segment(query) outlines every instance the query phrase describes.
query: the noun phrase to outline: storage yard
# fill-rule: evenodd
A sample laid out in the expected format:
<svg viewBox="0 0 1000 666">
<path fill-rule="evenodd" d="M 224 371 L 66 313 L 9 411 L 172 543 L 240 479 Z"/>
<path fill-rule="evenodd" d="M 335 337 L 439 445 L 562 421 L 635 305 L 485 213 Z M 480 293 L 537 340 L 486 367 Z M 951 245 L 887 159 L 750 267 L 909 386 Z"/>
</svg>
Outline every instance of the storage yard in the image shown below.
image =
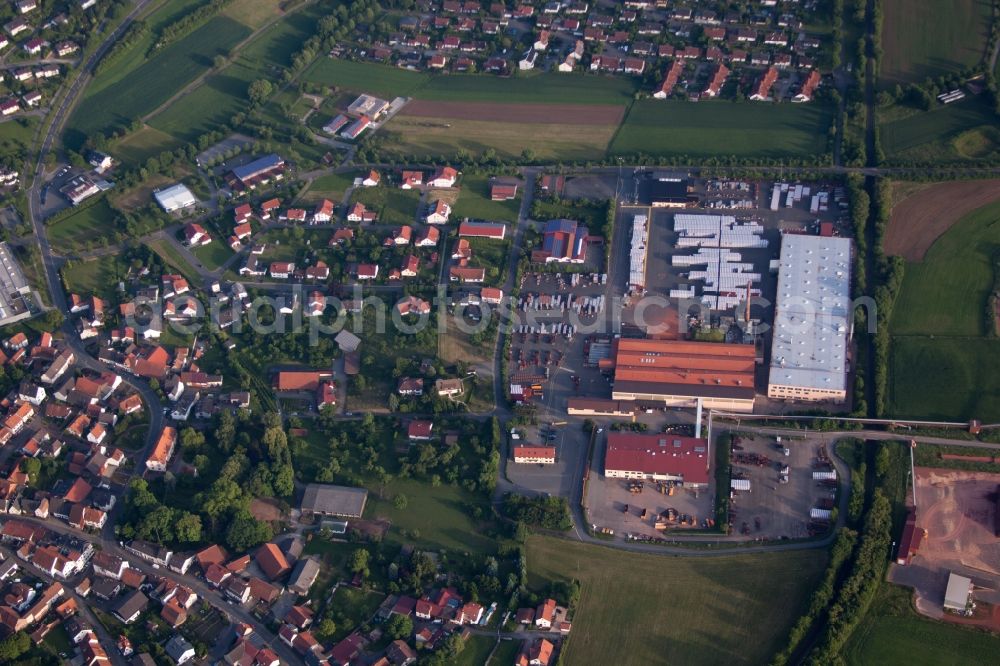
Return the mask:
<svg viewBox="0 0 1000 666">
<path fill-rule="evenodd" d="M 830 462 L 829 452 L 821 442 L 806 439 L 786 440 L 779 443 L 772 437 L 734 437 L 732 457 L 732 477 L 738 481 L 749 481 L 749 491 L 732 490 L 730 517 L 734 533 L 751 538 L 801 538 L 824 532 L 828 529 L 839 481 L 837 472 Z"/>
<path fill-rule="evenodd" d="M 777 443 L 774 438 L 736 437 L 732 462 L 734 484 L 746 490 L 716 489 L 713 484 L 696 488 L 686 483 L 645 479 L 609 478 L 604 472 L 607 464 L 605 456 L 606 442 L 599 441 L 588 486 L 587 503 L 588 520 L 599 533 L 609 529 L 616 535 L 637 539 L 669 539 L 683 535 L 685 530 L 714 528 L 716 491 L 731 492 L 731 510 L 732 536 L 750 539 L 804 538 L 827 531 L 840 479 L 823 444 L 815 440 L 801 439 Z M 677 436 L 668 433 L 655 436 L 666 440 L 668 447 Z M 714 479 L 714 454 L 708 477 Z"/>
</svg>

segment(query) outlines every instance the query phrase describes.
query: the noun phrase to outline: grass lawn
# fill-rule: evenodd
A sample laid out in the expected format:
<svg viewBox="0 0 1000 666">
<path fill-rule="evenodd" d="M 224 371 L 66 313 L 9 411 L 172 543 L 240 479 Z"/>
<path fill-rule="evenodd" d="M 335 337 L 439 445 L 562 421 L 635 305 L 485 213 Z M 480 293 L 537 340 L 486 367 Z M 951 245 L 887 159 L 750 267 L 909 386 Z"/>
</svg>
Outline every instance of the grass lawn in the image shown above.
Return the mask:
<svg viewBox="0 0 1000 666">
<path fill-rule="evenodd" d="M 369 210 L 375 210 L 378 214 L 377 224 L 385 224 L 409 225 L 415 223 L 419 203 L 420 195 L 418 191 L 380 186 L 369 188 L 357 188 L 352 192 L 351 203 L 358 202 L 364 203 Z"/>
<path fill-rule="evenodd" d="M 883 582 L 874 603 L 844 649 L 843 656 L 845 663 L 852 665 L 905 663 L 911 665 L 942 666 L 993 662 L 1000 648 L 1000 637 L 986 632 L 928 619 L 920 616 L 911 608 L 911 590 Z"/>
<path fill-rule="evenodd" d="M 78 294 L 82 296 L 97 295 L 103 298 L 109 298 L 114 292 L 119 281 L 124 278 L 128 268 L 116 256 L 112 255 L 86 261 L 74 262 L 69 269 L 63 267 L 62 274 L 64 283 L 68 292 Z"/>
<path fill-rule="evenodd" d="M 990 18 L 990 3 L 979 0 L 923 0 L 917 3 L 910 0 L 885 0 L 882 5 L 884 14 L 882 42 L 883 54 L 880 64 L 880 84 L 884 87 L 898 83 L 921 82 L 928 77 L 954 73 L 980 62 L 985 47 Z"/>
<path fill-rule="evenodd" d="M 514 640 L 502 640 L 487 665 L 488 666 L 507 666 L 515 661 L 521 649 L 521 642 Z"/>
<path fill-rule="evenodd" d="M 443 548 L 455 552 L 493 553 L 495 549 L 495 541 L 476 532 L 476 526 L 467 513 L 467 507 L 476 503 L 487 504 L 486 500 L 468 493 L 460 488 L 445 484 L 435 487 L 429 483 L 407 479 L 400 479 L 392 482 L 385 500 L 379 500 L 373 493 L 369 494 L 366 518 L 386 518 L 393 524 L 388 537 L 426 548 Z M 406 495 L 408 500 L 406 509 L 396 509 L 390 498 L 400 493 Z M 403 539 L 398 530 L 405 530 L 411 535 Z M 414 530 L 419 531 L 419 536 L 414 536 Z"/>
<path fill-rule="evenodd" d="M 171 243 L 164 239 L 154 239 L 146 243 L 149 247 L 162 257 L 166 263 L 170 265 L 188 280 L 192 284 L 200 284 L 199 274 L 183 255 L 175 249 Z"/>
<path fill-rule="evenodd" d="M 340 585 L 334 593 L 331 602 L 334 621 L 337 626 L 336 641 L 345 637 L 359 624 L 370 621 L 374 614 L 385 597 L 383 593 L 372 591 L 365 591 L 345 585 Z"/>
<path fill-rule="evenodd" d="M 823 571 L 827 559 L 823 550 L 695 559 L 631 553 L 625 559 L 619 550 L 535 535 L 526 543 L 530 587 L 541 592 L 554 579 L 581 581 L 581 597 L 573 619 L 573 632 L 562 661 L 571 664 L 595 663 L 634 664 L 668 663 L 677 664 L 765 664 L 784 641 Z"/>
<path fill-rule="evenodd" d="M 611 154 L 684 155 L 701 158 L 734 156 L 744 158 L 779 158 L 784 157 L 813 158 L 828 153 L 827 136 L 833 117 L 833 108 L 817 103 L 803 104 L 736 103 L 724 101 L 712 101 L 695 103 L 673 100 L 647 100 L 637 102 L 632 106 L 611 145 Z"/>
<path fill-rule="evenodd" d="M 506 158 L 519 158 L 524 150 L 530 149 L 538 159 L 563 160 L 603 159 L 617 129 L 616 125 L 574 125 L 551 123 L 494 122 L 490 121 L 405 116 L 401 114 L 392 118 L 384 127 L 389 133 L 385 149 L 398 151 L 401 155 L 425 157 L 453 156 L 462 148 L 475 156 L 489 149 Z"/>
<path fill-rule="evenodd" d="M 182 143 L 174 137 L 153 127 L 146 126 L 115 144 L 111 153 L 127 166 L 132 167 L 142 166 L 150 157 L 158 156 L 163 151 L 176 149 Z"/>
<path fill-rule="evenodd" d="M 0 148 L 4 155 L 15 155 L 26 149 L 32 142 L 38 123 L 37 119 L 33 117 L 21 117 L 0 122 Z"/>
<path fill-rule="evenodd" d="M 959 421 L 974 418 L 996 422 L 1000 417 L 1000 340 L 984 338 L 964 338 L 895 336 L 892 340 L 890 373 L 890 413 L 900 417 L 937 419 Z"/>
<path fill-rule="evenodd" d="M 347 189 L 353 185 L 354 179 L 357 174 L 353 173 L 347 173 L 345 174 L 330 174 L 321 176 L 313 180 L 308 188 L 301 198 L 310 201 L 318 201 L 324 198 L 339 203 Z"/>
<path fill-rule="evenodd" d="M 522 192 L 521 187 L 518 188 L 518 194 L 515 199 L 506 201 L 492 201 L 490 197 L 491 180 L 485 176 L 468 176 L 463 178 L 460 184 L 461 189 L 457 200 L 453 208 L 453 215 L 458 218 L 467 217 L 486 220 L 497 220 L 515 222 L 519 215 Z"/>
<path fill-rule="evenodd" d="M 83 250 L 87 246 L 103 245 L 110 242 L 116 229 L 114 225 L 115 213 L 105 197 L 96 203 L 80 210 L 71 215 L 56 222 L 48 227 L 47 234 L 53 246 L 58 250 L 71 252 Z"/>
<path fill-rule="evenodd" d="M 78 106 L 69 120 L 66 141 L 71 147 L 80 144 L 88 135 L 131 123 L 135 119 L 149 113 L 165 102 L 180 89 L 209 68 L 215 55 L 223 54 L 250 34 L 250 28 L 227 17 L 217 16 L 184 38 L 162 49 L 154 57 L 111 84 L 88 95 Z"/>
<path fill-rule="evenodd" d="M 487 635 L 472 635 L 465 643 L 465 647 L 453 662 L 454 666 L 484 666 L 492 651 L 497 642 L 496 636 Z M 513 663 L 513 658 L 510 662 L 505 662 L 505 666 L 509 664 Z"/>
<path fill-rule="evenodd" d="M 224 242 L 217 238 L 214 238 L 212 243 L 193 249 L 192 253 L 201 261 L 204 266 L 210 270 L 214 270 L 226 262 L 234 253 Z"/>
<path fill-rule="evenodd" d="M 585 201 L 564 199 L 557 202 L 546 199 L 536 199 L 533 205 L 533 213 L 540 220 L 547 220 L 561 218 L 571 219 L 579 222 L 586 226 L 589 232 L 596 235 L 603 235 L 603 228 L 607 220 L 607 201 L 602 201 L 591 203 Z"/>
<path fill-rule="evenodd" d="M 903 285 L 893 312 L 891 326 L 893 335 L 981 336 L 986 334 L 985 310 L 993 282 L 992 258 L 1000 249 L 1000 201 L 971 213 L 956 224 L 930 247 L 922 262 L 907 262 Z"/>
<path fill-rule="evenodd" d="M 1000 151 L 1000 132 L 996 127 L 996 117 L 986 100 L 981 97 L 969 97 L 961 101 L 946 106 L 938 105 L 930 111 L 916 113 L 880 124 L 880 134 L 882 145 L 889 159 L 944 162 L 995 157 Z"/>
</svg>

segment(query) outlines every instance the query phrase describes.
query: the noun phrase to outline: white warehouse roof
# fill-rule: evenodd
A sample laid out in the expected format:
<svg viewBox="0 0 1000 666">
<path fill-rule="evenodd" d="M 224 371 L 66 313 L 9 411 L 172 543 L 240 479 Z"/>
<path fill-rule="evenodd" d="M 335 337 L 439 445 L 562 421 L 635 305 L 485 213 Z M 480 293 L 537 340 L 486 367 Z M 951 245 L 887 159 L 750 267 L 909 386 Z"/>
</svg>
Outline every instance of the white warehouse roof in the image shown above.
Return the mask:
<svg viewBox="0 0 1000 666">
<path fill-rule="evenodd" d="M 197 200 L 191 191 L 183 184 L 180 183 L 154 192 L 154 197 L 159 204 L 166 212 L 171 212 L 195 205 Z"/>
<path fill-rule="evenodd" d="M 850 289 L 851 239 L 793 234 L 784 234 L 782 238 L 770 371 L 770 383 L 808 389 L 845 390 L 848 341 L 852 320 Z"/>
</svg>

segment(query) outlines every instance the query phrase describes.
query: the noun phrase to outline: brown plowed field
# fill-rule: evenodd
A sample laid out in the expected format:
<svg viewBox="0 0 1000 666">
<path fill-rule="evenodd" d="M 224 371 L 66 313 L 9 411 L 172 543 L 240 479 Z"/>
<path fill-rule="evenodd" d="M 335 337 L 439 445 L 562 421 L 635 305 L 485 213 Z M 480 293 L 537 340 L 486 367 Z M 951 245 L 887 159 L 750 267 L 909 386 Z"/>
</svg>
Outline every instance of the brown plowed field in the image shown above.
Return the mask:
<svg viewBox="0 0 1000 666">
<path fill-rule="evenodd" d="M 409 116 L 512 123 L 555 123 L 569 125 L 619 125 L 623 119 L 626 107 L 615 105 L 567 105 L 545 104 L 503 104 L 493 103 L 416 100 L 407 104 L 399 114 Z"/>
<path fill-rule="evenodd" d="M 885 252 L 890 255 L 898 255 L 909 261 L 921 261 L 933 242 L 967 214 L 1000 198 L 1000 179 L 945 182 L 926 186 L 894 205 L 885 239 Z"/>
</svg>

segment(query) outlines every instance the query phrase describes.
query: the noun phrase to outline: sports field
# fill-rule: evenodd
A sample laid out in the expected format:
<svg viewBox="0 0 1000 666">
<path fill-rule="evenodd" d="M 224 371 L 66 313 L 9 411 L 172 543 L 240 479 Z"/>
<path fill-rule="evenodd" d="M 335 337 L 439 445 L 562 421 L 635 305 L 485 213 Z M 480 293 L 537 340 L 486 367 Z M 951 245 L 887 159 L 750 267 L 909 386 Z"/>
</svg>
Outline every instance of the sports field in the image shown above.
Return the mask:
<svg viewBox="0 0 1000 666">
<path fill-rule="evenodd" d="M 881 40 L 883 48 L 880 71 L 880 83 L 885 86 L 922 81 L 927 78 L 956 72 L 978 63 L 983 56 L 990 19 L 990 3 L 982 0 L 882 0 L 884 16 Z"/>
<path fill-rule="evenodd" d="M 870 664 L 906 664 L 910 666 L 957 666 L 965 664 L 979 664 L 994 663 L 1000 648 L 1000 637 L 986 632 L 962 627 L 953 624 L 933 621 L 919 616 L 912 610 L 909 589 L 883 582 L 872 606 L 846 646 L 843 655 L 845 662 L 853 666 L 866 666 Z"/>
<path fill-rule="evenodd" d="M 996 157 L 1000 152 L 1000 131 L 996 126 L 996 115 L 983 97 L 968 97 L 964 100 L 945 106 L 936 106 L 931 111 L 921 112 L 880 124 L 880 135 L 883 149 L 889 160 L 911 160 L 923 162 L 948 162 Z"/>
<path fill-rule="evenodd" d="M 795 105 L 791 104 L 743 103 L 712 101 L 695 103 L 673 100 L 647 100 L 635 102 L 611 145 L 611 154 L 684 155 L 701 158 L 734 156 L 742 158 L 808 158 L 820 156 L 827 152 L 827 134 L 833 119 L 833 110 L 820 104 Z"/>
<path fill-rule="evenodd" d="M 546 537 L 531 537 L 526 545 L 530 588 L 541 592 L 549 581 L 577 579 L 581 584 L 581 593 L 564 664 L 766 664 L 785 639 L 825 566 L 826 556 L 822 550 L 691 559 L 631 553 L 625 558 L 618 550 Z"/>
</svg>

